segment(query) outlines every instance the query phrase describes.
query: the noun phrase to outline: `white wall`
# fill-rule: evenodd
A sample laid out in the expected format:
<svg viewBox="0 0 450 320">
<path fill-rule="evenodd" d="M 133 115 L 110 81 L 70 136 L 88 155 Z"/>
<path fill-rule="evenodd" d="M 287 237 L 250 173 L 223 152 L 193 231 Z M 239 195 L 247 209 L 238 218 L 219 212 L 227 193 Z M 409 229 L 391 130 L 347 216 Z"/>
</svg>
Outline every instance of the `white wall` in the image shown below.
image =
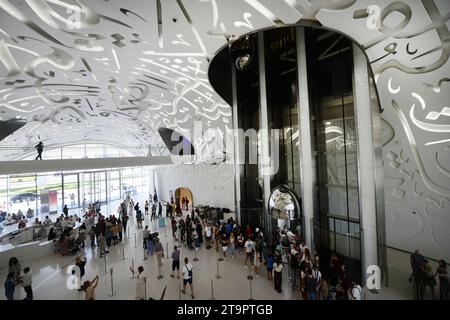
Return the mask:
<svg viewBox="0 0 450 320">
<path fill-rule="evenodd" d="M 217 207 L 225 207 L 234 210 L 235 199 L 234 194 L 234 169 L 232 165 L 178 165 L 159 168 L 154 170 L 156 180 L 155 185 L 159 198 L 163 200 L 169 200 L 169 191 L 175 192 L 178 187 L 185 187 L 190 189 L 193 195 L 193 199 L 194 205 L 207 205 Z"/>
</svg>

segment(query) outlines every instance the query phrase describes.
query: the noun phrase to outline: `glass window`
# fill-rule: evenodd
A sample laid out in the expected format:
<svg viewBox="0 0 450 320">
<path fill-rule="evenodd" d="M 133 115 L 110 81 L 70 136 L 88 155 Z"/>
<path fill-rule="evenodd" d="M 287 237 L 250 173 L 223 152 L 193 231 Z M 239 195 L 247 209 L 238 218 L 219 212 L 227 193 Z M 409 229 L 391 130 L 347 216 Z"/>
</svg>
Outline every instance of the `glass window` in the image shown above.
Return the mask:
<svg viewBox="0 0 450 320">
<path fill-rule="evenodd" d="M 36 189 L 36 175 L 12 175 L 9 179 L 9 183 L 10 191 L 9 189 L 10 199 L 10 211 L 16 213 L 20 210 L 25 214 L 29 208 L 35 211 L 37 198 Z"/>
<path fill-rule="evenodd" d="M 94 173 L 88 172 L 84 172 L 80 173 L 80 189 L 81 203 L 84 208 L 86 204 L 87 204 L 95 202 L 94 187 Z"/>
<path fill-rule="evenodd" d="M 120 173 L 119 169 L 114 171 L 110 171 L 109 174 L 109 199 L 111 200 L 115 200 L 120 199 L 121 195 L 120 188 Z"/>
<path fill-rule="evenodd" d="M 9 212 L 8 199 L 8 177 L 6 176 L 4 177 L 0 177 L 0 212 Z"/>
<path fill-rule="evenodd" d="M 62 188 L 61 173 L 54 173 L 56 174 L 37 175 L 37 190 L 39 195 L 38 199 L 38 203 L 40 214 L 55 213 L 62 213 L 63 204 L 62 193 Z"/>
<path fill-rule="evenodd" d="M 135 189 L 133 173 L 133 169 L 131 168 L 127 168 L 122 170 L 122 179 L 121 183 L 122 183 L 121 189 L 122 193 L 122 198 L 126 198 L 127 196 L 128 195 L 133 196 L 135 193 Z"/>
<path fill-rule="evenodd" d="M 79 190 L 78 181 L 78 174 L 64 174 L 64 203 L 65 205 L 66 203 L 69 208 L 75 208 L 80 206 L 79 202 L 79 198 L 78 194 Z"/>
</svg>

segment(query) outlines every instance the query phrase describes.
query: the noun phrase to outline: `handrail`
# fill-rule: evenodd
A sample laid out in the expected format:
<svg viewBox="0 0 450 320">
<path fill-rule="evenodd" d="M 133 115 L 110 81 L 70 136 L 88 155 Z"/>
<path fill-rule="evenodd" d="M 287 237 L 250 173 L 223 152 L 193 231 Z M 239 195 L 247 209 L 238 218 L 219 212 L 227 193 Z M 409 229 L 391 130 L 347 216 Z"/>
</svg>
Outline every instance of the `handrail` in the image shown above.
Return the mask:
<svg viewBox="0 0 450 320">
<path fill-rule="evenodd" d="M 414 253 L 406 250 L 386 245 L 383 245 L 387 248 L 398 251 L 405 253 L 410 255 Z M 429 257 L 423 255 L 424 258 L 428 260 L 433 261 L 438 263 L 439 261 L 439 260 Z M 450 264 L 449 262 L 445 263 L 449 266 L 450 266 Z"/>
</svg>

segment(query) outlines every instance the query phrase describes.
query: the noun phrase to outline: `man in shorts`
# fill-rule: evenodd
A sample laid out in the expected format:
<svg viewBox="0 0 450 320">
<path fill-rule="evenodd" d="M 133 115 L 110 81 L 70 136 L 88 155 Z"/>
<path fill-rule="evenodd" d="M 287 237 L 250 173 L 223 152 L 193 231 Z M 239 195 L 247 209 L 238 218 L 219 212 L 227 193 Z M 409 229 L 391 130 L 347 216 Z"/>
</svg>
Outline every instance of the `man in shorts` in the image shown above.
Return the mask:
<svg viewBox="0 0 450 320">
<path fill-rule="evenodd" d="M 174 245 L 174 250 L 172 253 L 172 260 L 173 258 L 172 265 L 172 274 L 170 275 L 173 279 L 175 277 L 174 272 L 175 274 L 175 268 L 177 271 L 177 278 L 180 279 L 179 273 L 180 265 L 180 252 L 176 245 L 175 247 Z"/>
<path fill-rule="evenodd" d="M 246 241 L 244 246 L 246 254 L 245 263 L 244 267 L 247 268 L 248 268 L 247 263 L 249 259 L 252 267 L 253 266 L 254 256 L 254 249 L 255 247 L 253 241 L 252 242 L 251 238 L 247 238 L 247 241 Z"/>
<path fill-rule="evenodd" d="M 186 293 L 185 288 L 186 288 L 186 284 L 189 283 L 191 291 L 191 296 L 193 300 L 194 298 L 193 288 L 192 279 L 192 272 L 193 266 L 188 262 L 188 258 L 186 256 L 184 260 L 185 264 L 182 269 L 183 281 L 183 288 L 182 293 L 184 294 Z"/>
</svg>

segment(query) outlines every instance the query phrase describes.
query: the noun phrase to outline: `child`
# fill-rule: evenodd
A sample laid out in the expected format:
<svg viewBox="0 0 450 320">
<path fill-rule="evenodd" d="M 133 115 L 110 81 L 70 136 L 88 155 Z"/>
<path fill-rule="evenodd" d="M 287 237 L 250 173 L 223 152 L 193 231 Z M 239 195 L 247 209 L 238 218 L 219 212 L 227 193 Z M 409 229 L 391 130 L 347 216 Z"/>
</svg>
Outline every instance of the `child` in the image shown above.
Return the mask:
<svg viewBox="0 0 450 320">
<path fill-rule="evenodd" d="M 268 280 L 272 280 L 273 263 L 273 257 L 271 253 L 269 253 L 267 257 L 267 272 Z"/>
<path fill-rule="evenodd" d="M 26 293 L 26 298 L 23 299 L 26 300 L 33 300 L 32 281 L 32 273 L 29 267 L 25 267 L 23 271 L 24 275 L 22 277 L 22 285 Z"/>
</svg>

